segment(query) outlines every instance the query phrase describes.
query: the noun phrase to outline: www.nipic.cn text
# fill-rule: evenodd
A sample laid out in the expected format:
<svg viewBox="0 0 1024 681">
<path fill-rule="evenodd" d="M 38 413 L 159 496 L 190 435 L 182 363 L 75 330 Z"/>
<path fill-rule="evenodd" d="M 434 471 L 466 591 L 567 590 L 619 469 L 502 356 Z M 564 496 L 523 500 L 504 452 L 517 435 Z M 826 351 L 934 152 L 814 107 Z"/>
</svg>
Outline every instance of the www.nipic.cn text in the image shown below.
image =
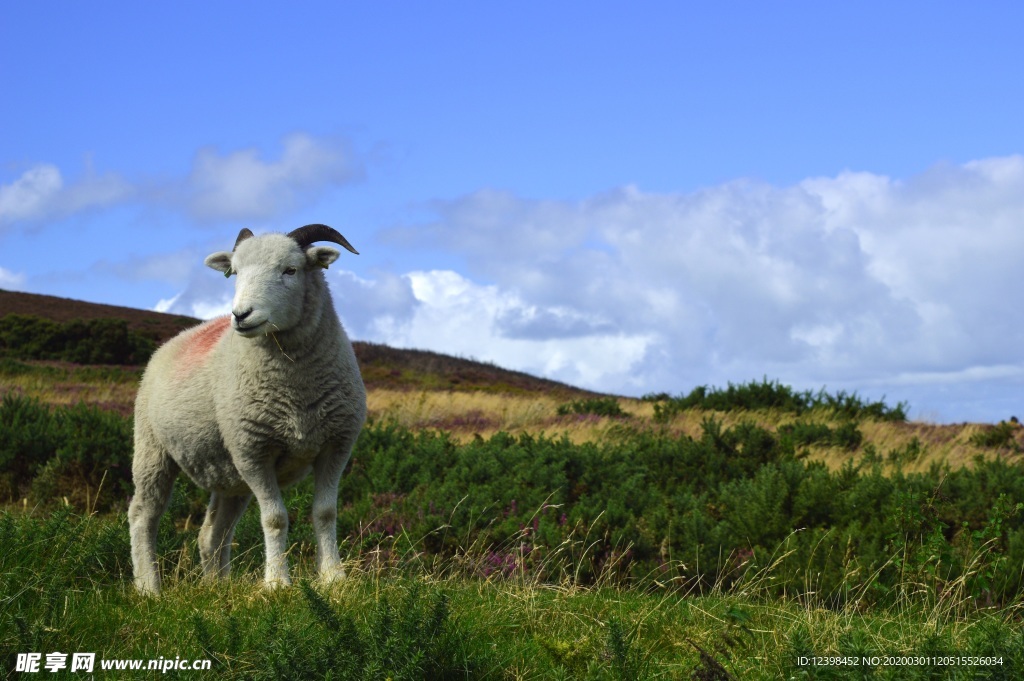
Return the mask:
<svg viewBox="0 0 1024 681">
<path fill-rule="evenodd" d="M 100 659 L 97 664 L 96 653 L 70 653 L 54 652 L 44 653 L 17 653 L 14 671 L 22 673 L 51 673 L 62 671 L 91 673 L 95 670 L 152 670 L 164 673 L 174 670 L 182 671 L 211 670 L 211 660 L 205 659 L 158 658 L 154 659 Z"/>
</svg>

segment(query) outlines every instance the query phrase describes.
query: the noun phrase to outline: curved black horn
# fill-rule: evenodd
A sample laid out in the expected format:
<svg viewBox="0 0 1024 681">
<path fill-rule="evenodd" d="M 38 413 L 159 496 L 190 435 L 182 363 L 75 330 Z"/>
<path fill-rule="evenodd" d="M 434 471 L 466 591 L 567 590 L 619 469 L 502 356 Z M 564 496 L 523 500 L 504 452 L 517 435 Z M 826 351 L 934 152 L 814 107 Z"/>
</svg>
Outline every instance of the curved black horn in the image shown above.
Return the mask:
<svg viewBox="0 0 1024 681">
<path fill-rule="evenodd" d="M 233 248 L 233 252 L 237 249 L 238 245 L 243 241 L 249 238 L 254 236 L 253 232 L 247 228 L 243 228 L 239 233 Z"/>
<path fill-rule="evenodd" d="M 357 250 L 347 241 L 347 239 L 334 229 L 324 224 L 310 224 L 294 230 L 287 235 L 295 240 L 300 247 L 304 249 L 313 243 L 319 241 L 328 241 L 339 244 L 354 254 L 359 254 Z"/>
</svg>

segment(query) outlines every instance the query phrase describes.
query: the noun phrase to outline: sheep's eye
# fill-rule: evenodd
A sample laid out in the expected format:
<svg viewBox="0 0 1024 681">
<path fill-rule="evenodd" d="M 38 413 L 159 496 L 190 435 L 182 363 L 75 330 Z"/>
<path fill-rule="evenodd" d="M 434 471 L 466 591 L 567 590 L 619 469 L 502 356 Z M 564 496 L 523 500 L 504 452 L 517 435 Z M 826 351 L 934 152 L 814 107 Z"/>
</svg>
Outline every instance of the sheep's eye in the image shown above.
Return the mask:
<svg viewBox="0 0 1024 681">
<path fill-rule="evenodd" d="M 284 273 L 286 275 L 295 275 L 297 271 L 295 267 L 290 267 L 286 269 L 285 268 Z"/>
</svg>

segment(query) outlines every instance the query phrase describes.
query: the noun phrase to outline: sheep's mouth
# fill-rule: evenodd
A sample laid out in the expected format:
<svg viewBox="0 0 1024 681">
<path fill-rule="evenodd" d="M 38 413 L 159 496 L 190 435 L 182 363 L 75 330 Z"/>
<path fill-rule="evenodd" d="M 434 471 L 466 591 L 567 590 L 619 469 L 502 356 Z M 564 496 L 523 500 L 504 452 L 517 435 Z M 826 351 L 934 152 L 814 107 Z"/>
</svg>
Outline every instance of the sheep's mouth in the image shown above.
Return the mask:
<svg viewBox="0 0 1024 681">
<path fill-rule="evenodd" d="M 233 325 L 234 330 L 245 337 L 252 337 L 260 334 L 266 325 L 266 321 L 261 321 L 244 325 L 234 320 Z"/>
</svg>

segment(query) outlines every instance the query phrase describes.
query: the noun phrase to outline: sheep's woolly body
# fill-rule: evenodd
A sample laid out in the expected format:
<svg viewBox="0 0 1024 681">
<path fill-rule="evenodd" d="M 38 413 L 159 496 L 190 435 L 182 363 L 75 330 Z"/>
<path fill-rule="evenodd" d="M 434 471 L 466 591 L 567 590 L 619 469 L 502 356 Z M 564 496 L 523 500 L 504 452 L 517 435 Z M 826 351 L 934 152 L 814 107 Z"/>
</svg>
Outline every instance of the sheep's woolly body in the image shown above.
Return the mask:
<svg viewBox="0 0 1024 681">
<path fill-rule="evenodd" d="M 352 376 L 359 373 L 350 343 L 340 343 L 338 333 L 327 333 L 323 327 L 341 328 L 327 297 L 328 309 L 317 328 L 305 329 L 310 339 L 293 339 L 289 333 L 275 332 L 275 338 L 247 339 L 229 331 L 230 317 L 216 318 L 173 339 L 155 354 L 141 384 L 136 409 L 137 424 L 148 425 L 157 445 L 166 450 L 188 476 L 202 488 L 234 495 L 249 492 L 231 461 L 231 451 L 260 450 L 280 461 L 277 469 L 294 469 L 298 460 L 304 462 L 303 477 L 318 452 L 328 443 L 340 444 L 358 433 L 366 393 L 351 389 Z"/>
<path fill-rule="evenodd" d="M 137 492 L 129 511 L 137 585 L 142 591 L 159 592 L 159 579 L 149 536 L 165 507 L 174 476 L 180 469 L 199 486 L 211 491 L 210 508 L 199 537 L 204 570 L 210 577 L 227 575 L 232 531 L 252 492 L 256 495 L 268 544 L 267 582 L 288 583 L 287 564 L 283 549 L 288 522 L 279 491 L 314 471 L 315 488 L 314 512 L 320 568 L 322 573 L 340 573 L 335 535 L 337 484 L 366 416 L 366 395 L 352 347 L 338 319 L 320 266 L 304 267 L 305 288 L 298 311 L 294 299 L 286 312 L 267 306 L 271 311 L 263 333 L 247 337 L 236 331 L 246 317 L 238 307 L 243 296 L 242 276 L 258 266 L 241 267 L 234 330 L 231 316 L 214 319 L 180 334 L 156 351 L 143 377 L 136 402 L 134 474 Z M 271 260 L 270 269 L 303 264 L 301 249 L 267 236 L 257 238 L 244 255 Z M 263 270 L 253 286 L 278 275 Z M 280 252 L 287 252 L 291 260 L 276 262 Z"/>
</svg>

